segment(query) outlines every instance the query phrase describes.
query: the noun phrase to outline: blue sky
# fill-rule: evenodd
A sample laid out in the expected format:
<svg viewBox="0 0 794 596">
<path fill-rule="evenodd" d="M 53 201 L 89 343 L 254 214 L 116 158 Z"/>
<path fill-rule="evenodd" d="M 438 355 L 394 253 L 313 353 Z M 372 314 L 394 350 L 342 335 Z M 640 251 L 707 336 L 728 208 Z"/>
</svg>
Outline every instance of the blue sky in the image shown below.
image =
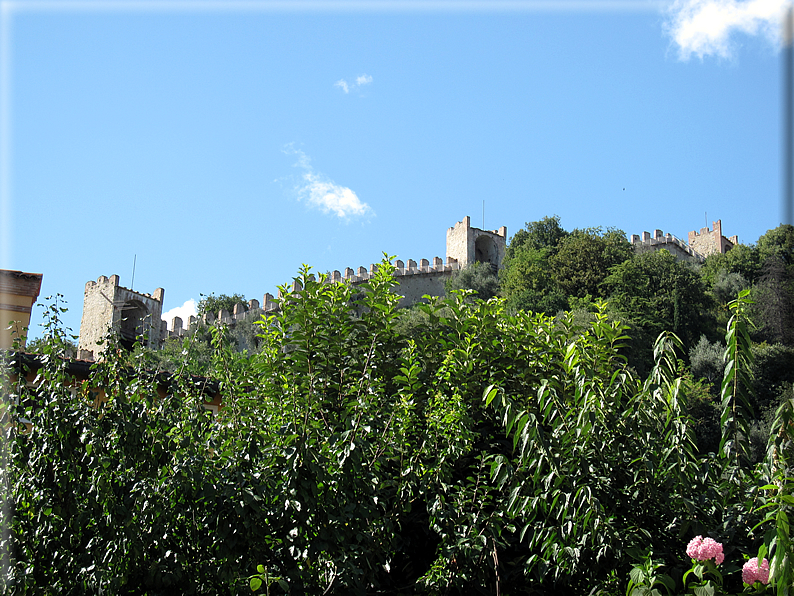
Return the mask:
<svg viewBox="0 0 794 596">
<path fill-rule="evenodd" d="M 2 2 L 2 130 L 0 267 L 44 274 L 41 297 L 61 292 L 69 303 L 65 323 L 78 333 L 85 282 L 116 273 L 129 288 L 135 259 L 134 290 L 146 292 L 165 287 L 165 312 L 210 293 L 240 293 L 256 300 L 292 278 L 303 262 L 323 271 L 370 265 L 386 252 L 404 260 L 445 256 L 445 230 L 468 214 L 476 227 L 492 229 L 506 225 L 511 236 L 527 222 L 557 213 L 566 229 L 610 225 L 633 235 L 659 228 L 686 240 L 687 233 L 721 218 L 724 233 L 749 244 L 781 221 L 781 60 L 778 25 L 783 0 L 427 2 L 162 2 Z M 40 335 L 40 307 L 32 319 L 32 336 Z"/>
</svg>

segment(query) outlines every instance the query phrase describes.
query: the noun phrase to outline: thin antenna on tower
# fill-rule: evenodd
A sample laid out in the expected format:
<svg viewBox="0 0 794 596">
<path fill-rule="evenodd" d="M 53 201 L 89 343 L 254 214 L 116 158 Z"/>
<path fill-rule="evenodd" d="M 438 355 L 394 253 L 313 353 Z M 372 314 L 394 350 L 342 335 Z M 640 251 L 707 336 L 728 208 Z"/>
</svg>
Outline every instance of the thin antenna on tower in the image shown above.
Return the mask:
<svg viewBox="0 0 794 596">
<path fill-rule="evenodd" d="M 708 224 L 707 211 L 703 213 L 705 214 L 704 215 L 705 227 L 708 228 Z"/>
<path fill-rule="evenodd" d="M 484 231 L 485 227 L 485 221 L 484 217 L 485 211 L 485 202 L 483 199 L 482 206 L 482 228 Z"/>
<path fill-rule="evenodd" d="M 794 100 L 794 52 L 792 45 L 794 38 L 794 16 L 792 7 L 789 3 L 784 20 L 784 30 L 783 41 L 784 45 L 783 76 L 784 147 L 783 156 L 784 161 L 782 170 L 784 177 L 783 190 L 784 188 L 782 214 L 784 223 L 790 224 L 794 223 L 794 177 L 792 171 L 792 162 L 794 158 L 794 114 L 792 113 Z"/>
<path fill-rule="evenodd" d="M 134 282 L 135 270 L 136 266 L 137 254 L 134 255 L 134 260 L 132 274 L 132 279 L 130 287 L 130 291 L 134 289 Z"/>
</svg>

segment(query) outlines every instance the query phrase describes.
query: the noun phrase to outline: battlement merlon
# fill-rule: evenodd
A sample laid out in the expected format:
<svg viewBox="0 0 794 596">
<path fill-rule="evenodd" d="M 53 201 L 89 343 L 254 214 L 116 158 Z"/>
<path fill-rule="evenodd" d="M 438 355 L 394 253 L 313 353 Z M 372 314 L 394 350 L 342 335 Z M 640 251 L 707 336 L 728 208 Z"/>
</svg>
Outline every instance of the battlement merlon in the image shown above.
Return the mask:
<svg viewBox="0 0 794 596">
<path fill-rule="evenodd" d="M 91 288 L 98 285 L 109 286 L 115 289 L 122 290 L 126 293 L 154 300 L 162 303 L 164 298 L 164 288 L 157 288 L 152 294 L 139 292 L 119 285 L 119 277 L 116 273 L 109 278 L 103 275 L 99 276 L 96 282 L 92 281 L 87 282 L 85 287 L 86 293 Z"/>
<path fill-rule="evenodd" d="M 648 231 L 644 231 L 642 236 L 636 234 L 630 235 L 630 243 L 635 247 L 635 251 L 657 250 L 664 249 L 671 253 L 677 258 L 682 260 L 693 259 L 698 262 L 702 262 L 705 258 L 694 250 L 684 241 L 669 233 L 665 234 L 661 229 L 655 229 L 652 237 Z"/>
</svg>

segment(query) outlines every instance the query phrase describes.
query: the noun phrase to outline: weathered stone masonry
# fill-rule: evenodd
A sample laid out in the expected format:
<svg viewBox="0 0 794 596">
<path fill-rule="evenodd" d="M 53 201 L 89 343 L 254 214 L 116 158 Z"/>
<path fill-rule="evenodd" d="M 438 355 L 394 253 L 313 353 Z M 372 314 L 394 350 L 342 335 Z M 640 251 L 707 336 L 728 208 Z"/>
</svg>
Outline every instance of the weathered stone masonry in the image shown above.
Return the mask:
<svg viewBox="0 0 794 596">
<path fill-rule="evenodd" d="M 96 343 L 103 338 L 111 326 L 117 330 L 123 343 L 130 345 L 137 335 L 142 335 L 146 344 L 158 348 L 166 337 L 184 335 L 195 321 L 192 316 L 186 327 L 180 317 L 174 317 L 170 331 L 165 321 L 160 321 L 164 289 L 158 287 L 153 294 L 142 294 L 120 286 L 118 274 L 108 278 L 102 276 L 95 282 L 89 281 L 86 285 L 78 348 L 78 358 L 92 360 L 101 353 L 101 346 Z M 448 229 L 446 235 L 446 262 L 437 256 L 431 261 L 426 259 L 395 262 L 395 278 L 400 285 L 394 290 L 401 295 L 399 307 L 407 307 L 420 301 L 424 295 L 444 296 L 446 283 L 455 271 L 475 262 L 487 263 L 496 269 L 501 268 L 506 249 L 507 227 L 491 231 L 471 227 L 471 220 L 468 216 Z M 277 308 L 273 294 L 266 293 L 261 304 L 256 300 L 249 300 L 247 312 L 242 304 L 235 305 L 234 312 L 207 313 L 202 322 L 210 324 L 216 321 L 231 324 L 249 317 L 258 317 Z M 373 264 L 368 268 L 346 268 L 344 274 L 334 270 L 327 279 L 328 283 L 362 283 L 373 275 L 379 265 Z"/>
<path fill-rule="evenodd" d="M 713 222 L 713 231 L 705 227 L 698 231 L 692 231 L 688 233 L 689 242 L 687 243 L 670 234 L 664 234 L 662 230 L 656 229 L 652 238 L 649 232 L 645 231 L 642 236 L 632 235 L 630 240 L 637 252 L 652 250 L 666 249 L 679 259 L 684 260 L 692 260 L 702 263 L 708 255 L 717 253 L 723 254 L 738 244 L 738 235 L 727 238 L 722 235 L 721 220 Z"/>
<path fill-rule="evenodd" d="M 689 232 L 689 244 L 691 248 L 705 257 L 715 253 L 724 254 L 734 246 L 738 244 L 738 237 L 734 236 L 727 238 L 722 235 L 721 220 L 717 220 L 713 225 L 713 230 L 709 230 L 707 226 L 703 228 L 698 232 L 694 231 Z"/>
<path fill-rule="evenodd" d="M 142 294 L 120 286 L 118 275 L 108 278 L 101 276 L 96 282 L 90 281 L 86 286 L 78 352 L 78 358 L 93 359 L 102 351 L 97 342 L 103 338 L 111 326 L 119 332 L 122 343 L 130 345 L 136 336 L 143 336 L 147 345 L 158 347 L 166 337 L 184 335 L 196 321 L 193 316 L 186 324 L 178 317 L 173 318 L 171 330 L 161 318 L 164 290 L 158 287 L 153 294 Z M 396 260 L 394 275 L 399 284 L 396 290 L 401 296 L 399 307 L 408 307 L 420 301 L 424 295 L 444 296 L 446 283 L 454 272 L 476 262 L 487 263 L 496 269 L 501 269 L 506 251 L 507 227 L 489 231 L 471 227 L 471 218 L 467 216 L 446 231 L 446 261 L 439 258 L 403 261 Z M 637 251 L 666 249 L 678 258 L 702 262 L 709 254 L 725 252 L 739 243 L 736 236 L 729 238 L 722 236 L 721 220 L 717 220 L 712 231 L 707 228 L 689 233 L 689 244 L 671 235 L 655 229 L 653 236 L 648 232 L 631 236 L 631 242 Z M 233 312 L 206 313 L 202 319 L 205 324 L 219 322 L 232 325 L 246 318 L 260 316 L 277 309 L 277 301 L 271 293 L 265 293 L 261 304 L 256 300 L 250 300 L 247 309 L 241 304 L 236 305 Z M 367 281 L 375 272 L 379 265 L 373 263 L 370 267 L 346 268 L 343 273 L 337 270 L 328 275 L 327 283 L 343 283 L 357 284 Z"/>
<path fill-rule="evenodd" d="M 96 282 L 90 281 L 86 283 L 78 347 L 78 359 L 92 360 L 101 353 L 104 347 L 97 342 L 105 338 L 110 327 L 117 332 L 122 345 L 131 346 L 138 337 L 142 337 L 145 345 L 159 348 L 162 338 L 162 328 L 161 319 L 164 288 L 157 288 L 152 295 L 140 293 L 119 285 L 119 275 L 113 275 L 109 278 L 101 275 Z"/>
</svg>

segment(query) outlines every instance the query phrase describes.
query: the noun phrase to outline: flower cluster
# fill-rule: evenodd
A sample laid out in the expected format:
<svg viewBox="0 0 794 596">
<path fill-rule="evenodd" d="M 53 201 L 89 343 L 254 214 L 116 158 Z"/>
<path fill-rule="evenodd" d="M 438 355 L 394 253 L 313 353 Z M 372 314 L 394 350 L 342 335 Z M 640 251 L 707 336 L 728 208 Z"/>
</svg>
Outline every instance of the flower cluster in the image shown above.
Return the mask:
<svg viewBox="0 0 794 596">
<path fill-rule="evenodd" d="M 745 584 L 752 585 L 757 581 L 759 581 L 763 584 L 768 584 L 769 580 L 769 564 L 766 558 L 764 558 L 759 566 L 757 557 L 754 557 L 745 563 L 742 569 L 742 579 Z"/>
<path fill-rule="evenodd" d="M 686 551 L 687 555 L 698 561 L 704 561 L 713 558 L 718 566 L 724 561 L 724 557 L 722 544 L 717 542 L 711 538 L 704 538 L 698 535 L 689 542 Z"/>
</svg>

